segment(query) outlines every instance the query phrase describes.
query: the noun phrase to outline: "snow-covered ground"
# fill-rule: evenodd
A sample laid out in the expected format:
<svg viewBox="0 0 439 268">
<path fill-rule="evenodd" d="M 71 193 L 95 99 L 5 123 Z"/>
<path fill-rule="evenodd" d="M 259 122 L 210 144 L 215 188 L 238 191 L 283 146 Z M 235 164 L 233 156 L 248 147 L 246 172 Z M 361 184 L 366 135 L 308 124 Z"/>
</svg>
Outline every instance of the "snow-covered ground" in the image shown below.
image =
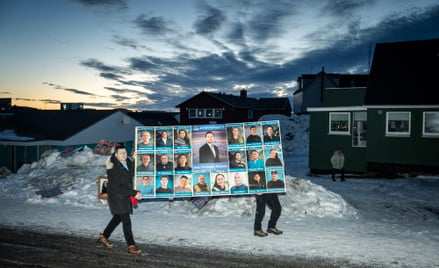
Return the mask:
<svg viewBox="0 0 439 268">
<path fill-rule="evenodd" d="M 170 245 L 183 245 L 257 254 L 269 254 L 308 257 L 322 257 L 354 264 L 381 267 L 439 267 L 439 258 L 437 251 L 439 243 L 439 176 L 395 179 L 348 178 L 346 182 L 332 182 L 329 176 L 307 177 L 308 169 L 308 116 L 293 116 L 292 118 L 280 117 L 267 117 L 262 120 L 280 119 L 282 128 L 284 156 L 286 164 L 287 193 L 279 196 L 283 207 L 278 227 L 284 231 L 284 235 L 261 238 L 253 236 L 253 226 L 255 203 L 253 196 L 235 197 L 223 197 L 210 200 L 204 208 L 198 209 L 188 200 L 142 202 L 133 214 L 133 230 L 137 242 Z M 93 154 L 91 149 L 86 148 L 72 156 L 64 158 L 60 157 L 58 152 L 48 152 L 42 160 L 21 168 L 18 173 L 0 180 L 0 224 L 61 233 L 69 233 L 95 238 L 104 228 L 111 216 L 106 204 L 97 200 L 97 177 L 105 174 L 104 164 L 106 157 Z M 55 185 L 60 186 L 63 194 L 50 198 L 42 198 L 34 192 Z M 122 227 L 118 227 L 110 239 L 123 241 Z M 269 213 L 268 209 L 263 224 L 267 224 Z"/>
</svg>

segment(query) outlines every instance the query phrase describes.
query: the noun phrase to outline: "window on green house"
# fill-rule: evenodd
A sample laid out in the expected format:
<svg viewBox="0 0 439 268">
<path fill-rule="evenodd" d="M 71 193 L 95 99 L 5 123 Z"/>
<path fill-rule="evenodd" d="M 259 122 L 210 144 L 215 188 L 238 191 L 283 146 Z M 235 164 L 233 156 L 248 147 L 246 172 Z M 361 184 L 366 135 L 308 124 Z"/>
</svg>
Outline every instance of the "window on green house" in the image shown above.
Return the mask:
<svg viewBox="0 0 439 268">
<path fill-rule="evenodd" d="M 387 112 L 386 115 L 386 135 L 391 136 L 409 136 L 410 134 L 410 127 L 411 119 L 410 121 L 411 113 L 409 112 Z"/>
<path fill-rule="evenodd" d="M 331 112 L 329 115 L 329 119 L 330 129 L 329 133 L 332 134 L 349 134 L 350 124 L 350 113 L 348 112 Z"/>
<path fill-rule="evenodd" d="M 439 111 L 434 111 L 432 112 L 424 112 L 423 115 L 423 136 L 430 137 L 439 137 Z"/>
</svg>

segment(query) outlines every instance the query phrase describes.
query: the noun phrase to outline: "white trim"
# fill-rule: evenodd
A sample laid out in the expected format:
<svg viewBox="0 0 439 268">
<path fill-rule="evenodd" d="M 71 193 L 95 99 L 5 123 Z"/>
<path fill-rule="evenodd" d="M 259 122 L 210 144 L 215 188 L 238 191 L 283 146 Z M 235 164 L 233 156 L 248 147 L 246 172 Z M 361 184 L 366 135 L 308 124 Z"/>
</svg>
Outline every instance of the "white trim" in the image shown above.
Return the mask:
<svg viewBox="0 0 439 268">
<path fill-rule="evenodd" d="M 361 87 L 357 86 L 359 87 L 328 87 L 324 89 L 329 90 L 336 90 L 334 89 L 342 90 L 357 89 L 367 89 L 367 87 Z"/>
<path fill-rule="evenodd" d="M 388 137 L 410 137 L 411 133 L 411 112 L 407 111 L 388 111 L 386 112 L 385 129 L 385 136 Z M 405 132 L 390 132 L 388 127 L 389 121 L 392 118 L 389 118 L 391 114 L 407 114 L 408 116 L 408 122 L 407 131 Z"/>
<path fill-rule="evenodd" d="M 439 108 L 439 105 L 365 105 L 364 107 L 368 108 L 379 109 L 426 109 L 435 108 L 433 109 Z"/>
<path fill-rule="evenodd" d="M 367 111 L 367 108 L 364 106 L 341 106 L 337 107 L 313 107 L 307 108 L 307 111 L 310 112 L 316 112 L 335 111 Z"/>
<path fill-rule="evenodd" d="M 349 106 L 327 107 L 311 107 L 307 108 L 308 113 L 309 112 L 315 112 L 336 111 L 365 111 L 368 109 L 439 109 L 439 105 L 365 105 L 361 106 Z"/>
<path fill-rule="evenodd" d="M 333 112 L 329 113 L 329 134 L 334 135 L 350 135 L 351 133 L 351 114 L 352 113 L 343 111 L 344 112 Z M 332 119 L 332 115 L 336 115 L 337 114 L 341 114 L 346 115 L 348 116 L 347 121 L 347 131 L 332 131 L 331 129 L 332 123 L 331 125 Z"/>
<path fill-rule="evenodd" d="M 424 111 L 422 117 L 422 137 L 425 138 L 439 138 L 439 133 L 438 133 L 432 132 L 434 133 L 428 132 L 426 134 L 425 129 L 425 118 L 427 113 L 439 113 L 439 111 Z"/>
</svg>

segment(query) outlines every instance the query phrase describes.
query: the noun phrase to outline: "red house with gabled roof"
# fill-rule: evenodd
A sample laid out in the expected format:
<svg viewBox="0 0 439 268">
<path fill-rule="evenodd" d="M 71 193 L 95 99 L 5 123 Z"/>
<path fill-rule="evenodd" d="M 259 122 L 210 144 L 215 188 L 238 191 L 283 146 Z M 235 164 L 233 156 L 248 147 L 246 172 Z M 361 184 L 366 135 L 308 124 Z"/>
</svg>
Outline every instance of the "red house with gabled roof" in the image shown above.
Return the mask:
<svg viewBox="0 0 439 268">
<path fill-rule="evenodd" d="M 175 107 L 180 108 L 180 124 L 199 124 L 222 123 L 245 122 L 257 121 L 261 116 L 269 114 L 282 114 L 287 116 L 291 115 L 292 109 L 288 98 L 260 98 L 260 99 L 248 97 L 246 90 L 241 90 L 240 96 L 222 93 L 202 92 L 195 96 L 179 104 Z"/>
</svg>

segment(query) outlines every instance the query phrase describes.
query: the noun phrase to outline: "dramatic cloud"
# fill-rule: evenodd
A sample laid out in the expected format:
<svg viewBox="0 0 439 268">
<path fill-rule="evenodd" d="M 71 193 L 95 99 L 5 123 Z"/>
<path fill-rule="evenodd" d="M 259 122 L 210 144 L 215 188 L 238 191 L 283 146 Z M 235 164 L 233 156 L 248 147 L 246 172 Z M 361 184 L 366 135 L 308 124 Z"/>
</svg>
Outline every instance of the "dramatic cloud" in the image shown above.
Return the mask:
<svg viewBox="0 0 439 268">
<path fill-rule="evenodd" d="M 42 102 L 46 104 L 59 104 L 62 102 L 58 100 L 48 99 L 39 99 L 23 98 L 14 98 L 14 99 L 19 101 L 34 102 Z"/>
<path fill-rule="evenodd" d="M 116 73 L 121 72 L 121 69 L 117 67 L 112 67 L 104 64 L 100 61 L 96 59 L 88 59 L 86 60 L 81 62 L 81 65 L 99 70 L 102 72 L 110 72 L 108 73 L 114 72 Z"/>
<path fill-rule="evenodd" d="M 199 16 L 194 24 L 194 27 L 197 34 L 210 36 L 209 35 L 213 34 L 220 29 L 222 24 L 226 19 L 224 12 L 217 8 L 212 7 L 204 2 L 200 2 L 198 6 L 199 11 L 203 14 Z"/>
<path fill-rule="evenodd" d="M 135 25 L 141 29 L 143 33 L 147 35 L 148 36 L 160 36 L 160 35 L 173 32 L 172 28 L 168 28 L 168 23 L 164 18 L 159 16 L 151 17 L 147 15 L 143 14 L 137 17 L 134 21 Z"/>
<path fill-rule="evenodd" d="M 59 104 L 62 102 L 58 100 L 46 99 L 40 99 L 39 101 L 43 102 L 47 104 Z"/>
<path fill-rule="evenodd" d="M 140 96 L 146 94 L 146 92 L 137 90 L 133 90 L 124 88 L 123 89 L 110 87 L 105 87 L 105 89 L 118 93 L 131 93 L 138 94 Z"/>
<path fill-rule="evenodd" d="M 47 82 L 43 82 L 43 84 L 45 84 L 58 90 L 63 90 L 69 92 L 70 92 L 81 95 L 93 96 L 97 96 L 93 93 L 92 93 L 81 90 L 71 88 L 67 88 L 62 86 Z"/>
<path fill-rule="evenodd" d="M 136 40 L 132 39 L 125 38 L 118 35 L 113 35 L 113 40 L 115 43 L 125 47 L 128 47 L 137 50 L 144 47 L 140 46 Z"/>
<path fill-rule="evenodd" d="M 107 7 L 113 7 L 126 8 L 127 6 L 126 2 L 123 0 L 72 0 L 74 1 L 82 4 L 88 6 Z"/>
<path fill-rule="evenodd" d="M 360 8 L 373 5 L 376 3 L 376 0 L 331 0 L 333 1 L 328 1 L 326 5 L 321 9 L 321 14 L 323 15 L 327 14 L 333 16 L 341 16 L 351 15 L 353 11 L 354 11 Z"/>
<path fill-rule="evenodd" d="M 317 47 L 308 51 L 299 57 L 280 64 L 265 62 L 258 60 L 259 51 L 243 45 L 239 50 L 229 49 L 222 53 L 212 53 L 200 56 L 183 53 L 177 56 L 168 58 L 151 56 L 132 57 L 127 59 L 129 72 L 138 72 L 156 75 L 157 79 L 152 81 L 138 80 L 124 80 L 122 75 L 106 72 L 101 73 L 101 76 L 125 84 L 140 86 L 156 94 L 148 95 L 149 102 L 141 104 L 149 108 L 158 107 L 164 102 L 171 108 L 204 89 L 215 89 L 222 92 L 235 93 L 241 89 L 236 85 L 246 85 L 250 95 L 261 97 L 286 96 L 290 97 L 295 90 L 295 82 L 298 76 L 304 73 L 318 73 L 323 66 L 327 72 L 352 73 L 367 73 L 375 42 L 385 42 L 404 35 L 404 30 L 409 27 L 420 29 L 413 32 L 411 38 L 422 39 L 423 31 L 431 28 L 434 24 L 438 25 L 439 14 L 438 6 L 423 13 L 419 11 L 413 11 L 402 16 L 390 16 L 377 25 L 367 28 L 361 28 L 357 20 L 351 20 L 348 24 L 348 32 L 330 36 L 328 29 L 328 41 L 323 43 L 321 48 Z M 218 9 L 205 5 L 205 11 L 209 14 L 217 14 L 210 20 L 198 18 L 196 27 L 200 33 L 211 34 L 221 26 L 221 21 L 225 20 Z M 226 38 L 238 40 L 237 43 L 244 44 L 245 29 L 249 27 L 239 23 L 229 24 L 231 30 Z M 281 32 L 273 28 L 282 23 L 268 24 L 262 27 L 265 16 L 261 16 L 261 26 L 253 26 L 251 30 L 255 33 L 255 38 L 262 38 L 265 31 Z M 101 71 L 116 71 L 122 68 L 108 66 L 95 60 L 88 60 L 86 65 Z M 266 10 L 266 18 L 274 16 L 281 20 L 283 16 L 287 16 L 293 12 L 279 9 Z M 320 42 L 322 35 L 320 31 L 309 34 L 305 37 L 311 42 Z M 356 1 L 345 7 L 353 10 L 372 3 L 364 1 L 360 2 Z M 119 94 L 136 93 L 129 90 L 112 88 L 106 88 Z M 264 52 L 267 57 L 283 57 L 281 52 Z M 332 9 L 342 8 L 340 2 L 333 4 Z M 208 24 L 214 25 L 209 29 Z"/>
<path fill-rule="evenodd" d="M 296 13 L 297 11 L 296 5 L 294 1 L 290 2 L 280 1 L 274 1 L 268 5 L 265 3 L 261 6 L 259 6 L 259 10 L 257 13 L 253 14 L 252 19 L 248 22 L 249 33 L 255 40 L 259 42 L 264 41 L 268 39 L 275 38 L 280 36 L 286 31 L 286 27 L 292 28 L 295 25 L 286 25 L 281 21 L 284 19 L 290 17 Z"/>
<path fill-rule="evenodd" d="M 81 5 L 76 14 L 90 15 L 90 29 L 97 25 L 99 41 L 92 42 L 86 53 L 73 56 L 80 59 L 79 64 L 99 78 L 98 89 L 94 88 L 99 94 L 71 86 L 67 87 L 46 82 L 48 86 L 78 95 L 81 100 L 105 98 L 102 102 L 90 101 L 97 107 L 125 107 L 138 110 L 147 109 L 170 109 L 201 91 L 221 92 L 239 94 L 239 90 L 246 88 L 250 97 L 291 97 L 296 88 L 297 76 L 318 73 L 324 67 L 327 73 L 368 73 L 375 43 L 439 38 L 439 6 L 430 0 L 422 0 L 419 5 L 410 1 L 358 0 L 311 0 L 306 2 L 282 0 L 195 1 L 188 3 L 173 2 L 173 7 L 167 2 L 153 2 L 112 0 L 74 0 Z M 122 8 L 123 12 L 113 12 L 109 16 L 107 10 Z M 1 94 L 8 94 L 9 89 L 5 88 Z M 107 104 L 109 98 L 116 104 Z"/>
</svg>

